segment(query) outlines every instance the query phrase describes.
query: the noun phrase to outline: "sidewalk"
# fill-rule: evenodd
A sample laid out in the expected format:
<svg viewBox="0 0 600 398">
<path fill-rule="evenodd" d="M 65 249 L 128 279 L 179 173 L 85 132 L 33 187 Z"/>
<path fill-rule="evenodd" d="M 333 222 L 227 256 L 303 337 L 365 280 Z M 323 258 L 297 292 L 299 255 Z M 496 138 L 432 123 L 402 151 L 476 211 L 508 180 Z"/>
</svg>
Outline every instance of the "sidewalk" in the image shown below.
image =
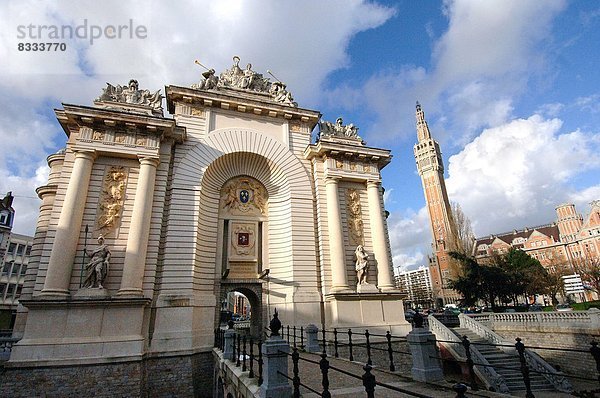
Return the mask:
<svg viewBox="0 0 600 398">
<path fill-rule="evenodd" d="M 395 372 L 391 372 L 387 369 L 375 366 L 371 372 L 375 377 L 377 382 L 382 383 L 414 393 L 434 398 L 456 398 L 456 392 L 452 389 L 453 383 L 443 381 L 435 384 L 417 382 L 412 379 L 406 367 L 402 367 Z M 334 397 L 345 398 L 366 397 L 366 392 L 361 379 L 349 376 L 330 368 L 328 374 L 330 394 Z M 299 363 L 299 375 L 301 383 L 306 385 L 319 393 L 323 392 L 322 381 L 322 375 L 318 364 L 310 363 L 301 359 Z M 329 365 L 362 377 L 364 373 L 362 362 L 351 362 L 345 359 L 338 359 L 328 356 Z M 466 394 L 467 397 L 525 397 L 525 391 L 516 391 L 510 395 L 492 392 L 484 390 L 476 391 L 469 390 Z M 414 397 L 415 395 L 407 394 L 383 387 L 377 386 L 375 392 L 376 398 L 401 397 Z M 534 391 L 535 398 L 559 398 L 574 397 L 570 394 L 554 391 Z M 301 352 L 301 357 L 318 363 L 321 359 L 319 354 Z M 576 390 L 598 388 L 597 383 L 577 383 Z M 321 396 L 301 386 L 302 397 L 315 398 Z M 293 365 L 290 357 L 288 365 L 289 377 L 293 376 Z"/>
</svg>

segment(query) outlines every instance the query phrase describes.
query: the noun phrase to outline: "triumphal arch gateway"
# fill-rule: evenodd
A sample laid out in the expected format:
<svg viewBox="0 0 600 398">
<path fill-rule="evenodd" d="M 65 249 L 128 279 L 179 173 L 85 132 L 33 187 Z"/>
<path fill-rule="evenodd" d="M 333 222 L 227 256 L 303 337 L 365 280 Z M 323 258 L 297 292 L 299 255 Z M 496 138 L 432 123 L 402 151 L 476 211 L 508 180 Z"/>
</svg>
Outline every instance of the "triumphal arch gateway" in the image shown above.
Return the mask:
<svg viewBox="0 0 600 398">
<path fill-rule="evenodd" d="M 163 94 L 139 88 L 135 79 L 124 85 L 108 85 L 92 105 L 65 104 L 55 114 L 68 138 L 66 148 L 47 158 L 51 170 L 47 184 L 37 189 L 42 202 L 30 265 L 27 272 L 15 334 L 22 338 L 15 346 L 8 364 L 10 373 L 38 368 L 51 378 L 86 364 L 85 381 L 62 378 L 63 388 L 77 390 L 89 384 L 99 397 L 108 384 L 115 395 L 132 387 L 153 390 L 153 397 L 179 390 L 183 396 L 197 394 L 212 375 L 211 350 L 223 300 L 231 290 L 244 293 L 252 305 L 252 335 L 261 336 L 275 307 L 283 324 L 385 330 L 404 335 L 408 332 L 399 292 L 395 289 L 380 172 L 391 160 L 390 151 L 367 146 L 351 123 L 320 121 L 320 113 L 297 106 L 285 84 L 254 71 L 249 64 L 243 71 L 236 56 L 232 67 L 217 75 L 213 69 L 204 72 L 202 81 L 189 87 L 165 86 L 167 117 L 162 109 Z M 315 140 L 310 137 L 317 124 L 319 133 Z"/>
</svg>

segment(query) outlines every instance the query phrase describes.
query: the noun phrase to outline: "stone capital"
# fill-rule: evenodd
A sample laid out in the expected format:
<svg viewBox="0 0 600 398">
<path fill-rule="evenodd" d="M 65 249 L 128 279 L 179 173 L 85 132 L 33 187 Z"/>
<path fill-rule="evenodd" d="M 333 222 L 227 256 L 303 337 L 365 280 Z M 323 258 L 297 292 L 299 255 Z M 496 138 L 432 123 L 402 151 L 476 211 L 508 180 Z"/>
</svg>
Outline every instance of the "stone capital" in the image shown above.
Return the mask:
<svg viewBox="0 0 600 398">
<path fill-rule="evenodd" d="M 140 163 L 140 165 L 149 165 L 157 168 L 160 163 L 160 159 L 156 157 L 144 156 L 139 156 L 138 159 Z"/>
<path fill-rule="evenodd" d="M 329 176 L 325 178 L 325 183 L 326 185 L 333 184 L 338 185 L 338 184 L 341 179 L 340 177 L 333 177 Z"/>
<path fill-rule="evenodd" d="M 381 181 L 379 180 L 367 180 L 367 188 L 379 188 L 381 184 Z"/>
<path fill-rule="evenodd" d="M 95 160 L 97 156 L 97 152 L 95 150 L 91 150 L 83 149 L 82 150 L 76 149 L 74 152 L 75 158 L 81 158 L 93 161 L 94 160 Z"/>
</svg>

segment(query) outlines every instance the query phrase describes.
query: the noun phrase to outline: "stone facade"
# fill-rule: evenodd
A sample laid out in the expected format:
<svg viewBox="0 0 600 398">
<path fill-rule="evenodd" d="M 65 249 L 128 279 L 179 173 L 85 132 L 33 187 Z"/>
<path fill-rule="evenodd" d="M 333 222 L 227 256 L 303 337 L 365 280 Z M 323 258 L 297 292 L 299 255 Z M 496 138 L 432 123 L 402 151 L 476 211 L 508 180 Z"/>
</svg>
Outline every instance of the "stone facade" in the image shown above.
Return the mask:
<svg viewBox="0 0 600 398">
<path fill-rule="evenodd" d="M 208 72 L 205 81 L 192 87 L 166 86 L 166 105 L 172 117 L 164 117 L 159 94 L 140 89 L 133 78 L 128 86 L 108 86 L 92 107 L 66 104 L 55 113 L 68 138 L 66 149 L 47 158 L 51 169 L 48 184 L 38 189 L 42 204 L 15 333 L 22 338 L 13 348 L 7 373 L 42 368 L 55 375 L 74 366 L 124 366 L 135 363 L 149 375 L 139 377 L 139 385 L 158 396 L 168 395 L 171 388 L 188 388 L 181 396 L 207 396 L 195 373 L 212 376 L 210 352 L 222 302 L 232 290 L 245 294 L 252 307 L 251 332 L 260 337 L 269 315 L 276 308 L 286 324 L 304 325 L 311 323 L 332 327 L 358 327 L 406 334 L 410 328 L 403 315 L 401 296 L 394 286 L 380 172 L 392 160 L 389 150 L 370 147 L 359 137 L 355 125 L 344 126 L 340 119 L 313 143 L 311 133 L 321 117 L 318 112 L 298 107 L 282 82 L 272 83 L 249 68 L 242 78 L 236 64 L 219 78 Z M 359 240 L 367 255 L 367 282 L 357 289 L 355 253 Z M 82 281 L 96 267 L 103 272 L 101 282 L 82 289 Z M 96 238 L 103 237 L 102 262 L 93 256 Z M 119 385 L 120 379 L 109 377 L 104 384 Z M 182 357 L 181 363 L 169 358 Z"/>
</svg>

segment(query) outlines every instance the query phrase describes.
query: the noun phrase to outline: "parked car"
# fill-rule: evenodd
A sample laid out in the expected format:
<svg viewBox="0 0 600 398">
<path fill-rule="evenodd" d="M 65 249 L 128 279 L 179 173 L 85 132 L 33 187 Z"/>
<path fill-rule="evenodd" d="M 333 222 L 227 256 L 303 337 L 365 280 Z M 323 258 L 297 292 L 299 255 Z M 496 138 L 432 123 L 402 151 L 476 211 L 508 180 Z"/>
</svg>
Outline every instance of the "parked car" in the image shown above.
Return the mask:
<svg viewBox="0 0 600 398">
<path fill-rule="evenodd" d="M 573 311 L 573 308 L 568 304 L 560 304 L 556 306 L 556 311 L 561 312 L 566 312 Z"/>
<path fill-rule="evenodd" d="M 539 312 L 543 311 L 543 306 L 538 304 L 532 304 L 534 305 L 530 305 L 528 309 L 529 312 Z"/>
</svg>

